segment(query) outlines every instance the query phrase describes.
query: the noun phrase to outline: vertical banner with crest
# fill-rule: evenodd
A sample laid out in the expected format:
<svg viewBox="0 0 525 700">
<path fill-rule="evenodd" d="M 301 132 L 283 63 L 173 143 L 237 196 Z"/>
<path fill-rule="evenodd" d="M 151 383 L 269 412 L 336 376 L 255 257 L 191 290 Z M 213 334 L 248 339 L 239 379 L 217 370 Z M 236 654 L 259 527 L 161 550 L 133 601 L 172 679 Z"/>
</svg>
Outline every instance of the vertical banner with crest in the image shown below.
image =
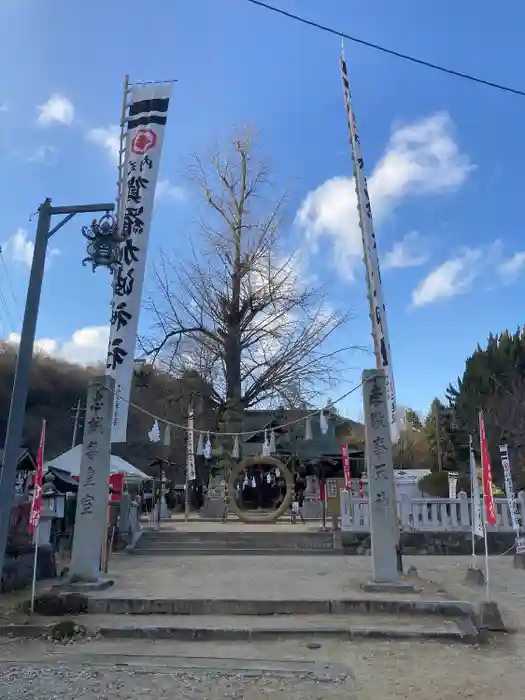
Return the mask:
<svg viewBox="0 0 525 700">
<path fill-rule="evenodd" d="M 106 372 L 115 379 L 115 389 L 111 442 L 125 442 L 133 371 L 134 358 L 150 228 L 153 210 L 155 192 L 172 85 L 163 83 L 139 85 L 132 88 L 126 123 L 125 149 L 121 172 L 122 181 L 119 211 L 119 228 L 125 240 L 121 245 L 120 264 L 114 273 L 113 296 L 110 334 L 106 368 Z"/>
<path fill-rule="evenodd" d="M 370 306 L 370 311 L 374 346 L 378 367 L 384 370 L 387 380 L 386 393 L 387 391 L 388 416 L 391 438 L 393 443 L 397 443 L 399 436 L 396 414 L 396 401 L 395 388 L 385 306 L 382 287 L 378 254 L 367 182 L 356 121 L 351 102 L 351 96 L 345 58 L 341 55 L 341 72 L 346 113 L 349 130 L 352 155 L 354 166 L 354 174 L 360 224 L 361 229 Z"/>
</svg>

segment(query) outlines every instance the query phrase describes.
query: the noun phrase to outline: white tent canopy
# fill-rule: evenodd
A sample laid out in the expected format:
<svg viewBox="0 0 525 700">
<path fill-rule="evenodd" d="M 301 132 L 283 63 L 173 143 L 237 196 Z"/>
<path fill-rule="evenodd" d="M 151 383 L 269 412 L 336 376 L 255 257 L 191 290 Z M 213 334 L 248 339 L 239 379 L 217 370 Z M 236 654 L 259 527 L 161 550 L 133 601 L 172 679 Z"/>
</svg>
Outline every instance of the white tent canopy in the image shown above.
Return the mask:
<svg viewBox="0 0 525 700">
<path fill-rule="evenodd" d="M 72 449 L 45 463 L 45 468 L 54 467 L 69 473 L 72 476 L 79 476 L 82 453 L 82 445 L 80 444 Z M 113 454 L 110 457 L 110 474 L 123 473 L 125 480 L 129 483 L 139 483 L 152 478 L 123 459 Z"/>
</svg>

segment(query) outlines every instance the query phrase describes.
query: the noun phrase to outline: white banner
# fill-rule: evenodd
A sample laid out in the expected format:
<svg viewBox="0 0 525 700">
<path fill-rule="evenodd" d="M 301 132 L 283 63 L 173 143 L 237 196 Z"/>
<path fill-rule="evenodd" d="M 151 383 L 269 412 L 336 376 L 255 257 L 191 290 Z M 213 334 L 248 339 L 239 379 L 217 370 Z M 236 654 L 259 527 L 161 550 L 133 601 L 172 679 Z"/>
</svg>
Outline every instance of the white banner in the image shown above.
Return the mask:
<svg viewBox="0 0 525 700">
<path fill-rule="evenodd" d="M 517 535 L 519 535 L 520 525 L 520 517 L 518 513 L 514 487 L 511 474 L 510 463 L 507 444 L 499 445 L 500 458 L 503 470 L 506 496 L 511 518 L 511 524 Z"/>
<path fill-rule="evenodd" d="M 351 105 L 351 98 L 346 63 L 341 56 L 341 69 L 345 104 L 349 129 L 359 214 L 364 252 L 365 265 L 370 298 L 370 309 L 375 352 L 380 361 L 380 366 L 385 372 L 387 379 L 386 387 L 391 438 L 394 444 L 399 440 L 399 431 L 396 418 L 396 398 L 391 353 L 388 334 L 386 311 L 383 295 L 378 254 L 366 177 L 354 112 Z"/>
<path fill-rule="evenodd" d="M 457 498 L 457 490 L 458 474 L 454 472 L 448 472 L 449 499 L 453 499 Z"/>
<path fill-rule="evenodd" d="M 196 479 L 195 457 L 194 450 L 194 413 L 192 409 L 189 414 L 188 422 L 187 441 L 187 481 L 189 482 Z"/>
<path fill-rule="evenodd" d="M 484 526 L 481 505 L 481 497 L 476 470 L 476 464 L 472 442 L 472 438 L 470 436 L 470 467 L 471 489 L 472 515 L 472 531 L 475 536 L 480 537 L 484 537 Z"/>
<path fill-rule="evenodd" d="M 123 235 L 127 236 L 121 247 L 121 265 L 114 273 L 111 325 L 106 370 L 115 380 L 115 397 L 113 411 L 111 442 L 125 442 L 133 371 L 134 358 L 151 220 L 168 108 L 171 94 L 171 84 L 135 86 L 131 91 L 131 102 L 128 110 L 124 165 L 122 175 L 124 179 L 120 220 L 119 225 Z"/>
</svg>

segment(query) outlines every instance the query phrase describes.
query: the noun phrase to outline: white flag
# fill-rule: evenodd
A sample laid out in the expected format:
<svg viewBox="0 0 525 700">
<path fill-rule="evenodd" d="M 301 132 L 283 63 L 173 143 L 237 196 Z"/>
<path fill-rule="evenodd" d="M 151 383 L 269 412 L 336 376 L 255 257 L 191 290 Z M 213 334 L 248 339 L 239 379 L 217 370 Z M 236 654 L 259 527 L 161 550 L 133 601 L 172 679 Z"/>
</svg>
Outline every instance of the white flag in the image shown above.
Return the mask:
<svg viewBox="0 0 525 700">
<path fill-rule="evenodd" d="M 114 270 L 113 295 L 110 334 L 106 365 L 106 373 L 115 379 L 115 392 L 111 438 L 111 442 L 125 442 L 132 380 L 135 350 L 150 228 L 152 218 L 154 199 L 171 90 L 171 85 L 165 84 L 135 86 L 131 92 L 131 100 L 128 113 L 124 163 L 122 175 L 123 179 L 119 229 L 125 239 L 120 248 L 121 265 Z"/>
<path fill-rule="evenodd" d="M 188 418 L 187 443 L 187 481 L 189 482 L 195 480 L 196 476 L 194 444 L 194 413 L 191 409 Z"/>
<path fill-rule="evenodd" d="M 472 512 L 472 531 L 475 536 L 480 537 L 484 537 L 485 534 L 482 514 L 479 485 L 476 472 L 476 464 L 472 442 L 472 438 L 470 436 L 470 466 L 471 488 Z"/>
<path fill-rule="evenodd" d="M 508 451 L 508 444 L 499 445 L 500 457 L 503 470 L 506 496 L 510 514 L 512 527 L 518 535 L 519 534 L 520 526 L 520 518 L 518 512 L 514 488 L 510 466 L 510 461 Z"/>
<path fill-rule="evenodd" d="M 379 261 L 370 200 L 359 136 L 357 130 L 355 115 L 352 108 L 349 82 L 345 60 L 341 56 L 341 71 L 345 103 L 354 167 L 354 173 L 365 265 L 370 298 L 370 309 L 375 353 L 380 362 L 380 367 L 384 370 L 387 380 L 386 388 L 388 408 L 388 417 L 392 442 L 397 443 L 399 439 L 399 431 L 396 415 L 396 399 L 392 361 L 388 332 L 386 310 L 382 288 Z"/>
</svg>

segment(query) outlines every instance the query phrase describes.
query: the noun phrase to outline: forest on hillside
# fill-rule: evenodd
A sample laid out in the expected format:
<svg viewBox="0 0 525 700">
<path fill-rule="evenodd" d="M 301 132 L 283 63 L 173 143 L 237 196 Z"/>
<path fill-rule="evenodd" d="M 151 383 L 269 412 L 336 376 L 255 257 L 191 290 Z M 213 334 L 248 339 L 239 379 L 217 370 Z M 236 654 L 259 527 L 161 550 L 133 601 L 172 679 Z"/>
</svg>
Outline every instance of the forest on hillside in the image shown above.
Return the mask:
<svg viewBox="0 0 525 700">
<path fill-rule="evenodd" d="M 38 353 L 34 357 L 29 389 L 23 443 L 35 455 L 37 450 L 42 418 L 47 421 L 46 448 L 46 460 L 55 457 L 71 448 L 74 426 L 75 412 L 79 399 L 81 403 L 80 422 L 77 442 L 81 442 L 85 402 L 88 383 L 94 377 L 104 373 L 104 367 L 84 367 Z M 137 378 L 133 385 L 131 401 L 142 408 L 176 423 L 185 424 L 187 420 L 188 406 L 193 395 L 206 396 L 206 386 L 196 375 L 189 373 L 178 379 L 153 371 L 144 382 Z M 149 442 L 148 434 L 153 424 L 153 418 L 130 406 L 127 443 L 113 446 L 115 453 L 147 472 L 148 462 L 155 457 L 164 455 L 162 444 Z M 6 343 L 0 343 L 0 444 L 4 443 L 16 357 L 16 348 Z M 170 459 L 179 464 L 185 464 L 185 437 L 183 431 L 173 430 L 171 437 Z M 203 409 L 201 425 L 211 426 L 210 418 Z"/>
</svg>

